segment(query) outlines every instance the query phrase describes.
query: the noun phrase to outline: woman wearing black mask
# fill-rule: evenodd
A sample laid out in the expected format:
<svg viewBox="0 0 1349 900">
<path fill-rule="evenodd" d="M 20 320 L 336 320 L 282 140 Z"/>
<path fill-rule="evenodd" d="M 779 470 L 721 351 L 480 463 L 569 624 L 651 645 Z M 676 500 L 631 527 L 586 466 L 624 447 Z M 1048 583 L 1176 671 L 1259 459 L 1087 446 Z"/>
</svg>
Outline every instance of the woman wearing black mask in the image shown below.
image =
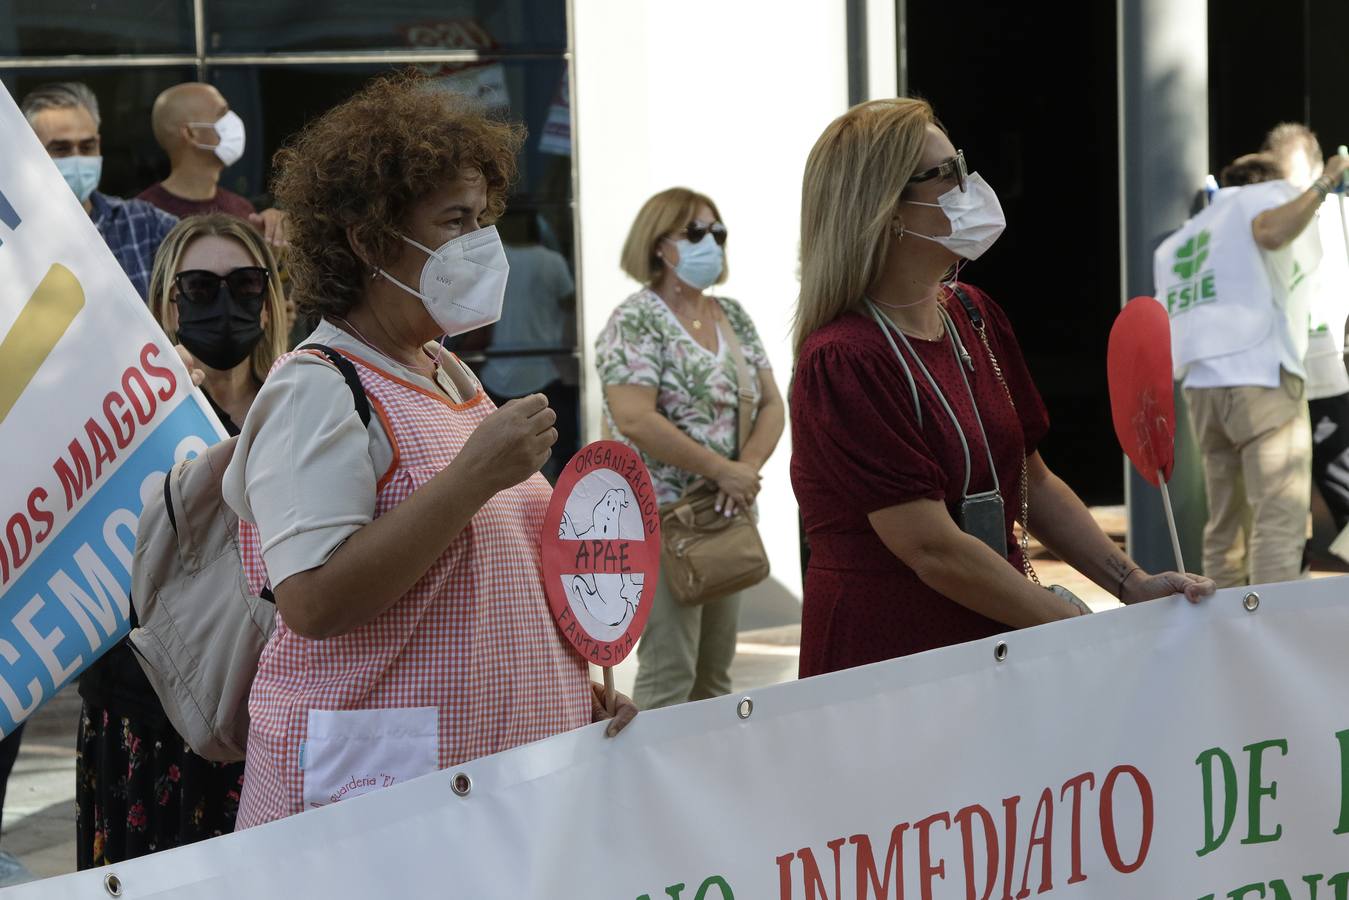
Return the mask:
<svg viewBox="0 0 1349 900">
<path fill-rule="evenodd" d="M 88 668 L 79 681 L 83 701 L 77 757 L 77 865 L 82 869 L 110 864 L 233 831 L 239 800 L 244 764 L 217 764 L 196 756 L 173 728 L 126 642 L 121 642 Z M 191 364 L 205 375 L 201 387 L 228 432 L 235 435 L 272 364 L 287 348 L 284 300 L 273 257 L 261 237 L 240 219 L 215 214 L 184 219 L 167 235 L 156 256 L 149 292 L 151 308 L 162 328 L 192 357 Z"/>
<path fill-rule="evenodd" d="M 153 314 L 169 336 L 184 347 L 205 374 L 202 387 L 228 431 L 235 434 L 274 361 L 288 349 L 285 300 L 271 252 L 256 232 L 241 220 L 221 213 L 185 219 L 167 236 L 158 253 L 151 280 L 150 299 Z"/>
</svg>

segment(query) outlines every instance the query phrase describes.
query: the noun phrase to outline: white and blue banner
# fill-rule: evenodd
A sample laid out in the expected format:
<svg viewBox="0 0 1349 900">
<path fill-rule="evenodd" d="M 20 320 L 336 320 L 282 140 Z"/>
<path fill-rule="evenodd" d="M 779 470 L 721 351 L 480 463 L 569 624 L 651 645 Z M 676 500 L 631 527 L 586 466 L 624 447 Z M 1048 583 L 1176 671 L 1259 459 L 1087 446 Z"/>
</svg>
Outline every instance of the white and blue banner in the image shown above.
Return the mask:
<svg viewBox="0 0 1349 900">
<path fill-rule="evenodd" d="M 5 89 L 0 86 L 0 472 L 0 733 L 6 735 L 127 632 L 131 562 L 142 497 L 161 488 L 163 477 L 175 460 L 188 457 L 221 437 L 220 426 L 191 382 L 177 355 Z"/>
</svg>

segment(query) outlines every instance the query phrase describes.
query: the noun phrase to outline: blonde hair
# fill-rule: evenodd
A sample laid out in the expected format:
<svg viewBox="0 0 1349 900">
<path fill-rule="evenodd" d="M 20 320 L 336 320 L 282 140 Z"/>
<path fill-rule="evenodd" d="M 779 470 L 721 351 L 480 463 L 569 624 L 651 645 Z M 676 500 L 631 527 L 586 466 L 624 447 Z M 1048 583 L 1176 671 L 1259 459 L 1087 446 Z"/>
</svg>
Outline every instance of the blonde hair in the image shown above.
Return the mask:
<svg viewBox="0 0 1349 900">
<path fill-rule="evenodd" d="M 174 296 L 174 277 L 180 269 L 182 258 L 188 246 L 199 237 L 213 236 L 233 239 L 243 246 L 256 265 L 267 269 L 269 273 L 269 287 L 263 310 L 267 313 L 264 335 L 252 352 L 251 372 L 260 383 L 265 379 L 276 359 L 287 351 L 289 339 L 284 294 L 274 257 L 262 238 L 250 225 L 240 219 L 219 213 L 183 218 L 165 237 L 156 254 L 148 292 L 151 311 L 171 342 L 178 343 L 176 331 L 169 326 L 169 311 Z"/>
<path fill-rule="evenodd" d="M 620 262 L 622 270 L 635 280 L 645 285 L 649 285 L 659 280 L 665 269 L 664 261 L 656 255 L 657 246 L 662 238 L 687 226 L 695 217 L 700 207 L 705 205 L 711 209 L 716 221 L 721 221 L 721 215 L 715 203 L 705 195 L 684 187 L 674 187 L 661 192 L 648 199 L 636 216 L 623 247 Z M 715 283 L 724 283 L 728 274 L 728 264 L 723 257 L 722 273 Z"/>
<path fill-rule="evenodd" d="M 802 188 L 800 247 L 801 288 L 794 320 L 794 354 L 799 354 L 808 336 L 856 306 L 885 263 L 900 196 L 919 165 L 925 146 L 929 123 L 941 127 L 927 101 L 909 98 L 875 100 L 855 106 L 829 124 L 808 156 Z"/>
</svg>

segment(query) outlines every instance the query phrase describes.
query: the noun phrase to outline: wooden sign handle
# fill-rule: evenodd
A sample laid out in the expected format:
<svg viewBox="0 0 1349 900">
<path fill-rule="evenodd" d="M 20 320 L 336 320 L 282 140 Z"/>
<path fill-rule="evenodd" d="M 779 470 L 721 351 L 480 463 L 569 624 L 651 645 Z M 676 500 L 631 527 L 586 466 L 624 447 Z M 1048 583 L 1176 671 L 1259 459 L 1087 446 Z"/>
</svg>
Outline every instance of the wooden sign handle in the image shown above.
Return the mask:
<svg viewBox="0 0 1349 900">
<path fill-rule="evenodd" d="M 1186 572 L 1174 514 L 1169 495 L 1168 486 L 1163 474 L 1159 470 L 1158 479 L 1163 501 L 1165 514 L 1169 528 L 1174 553 L 1176 561 L 1177 571 L 1182 574 Z"/>
</svg>

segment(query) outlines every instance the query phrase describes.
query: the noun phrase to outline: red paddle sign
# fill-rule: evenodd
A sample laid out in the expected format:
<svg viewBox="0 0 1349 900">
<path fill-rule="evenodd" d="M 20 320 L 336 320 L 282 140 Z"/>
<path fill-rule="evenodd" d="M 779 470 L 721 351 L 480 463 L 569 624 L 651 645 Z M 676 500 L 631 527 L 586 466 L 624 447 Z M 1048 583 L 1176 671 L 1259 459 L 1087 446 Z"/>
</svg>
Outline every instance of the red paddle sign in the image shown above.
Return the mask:
<svg viewBox="0 0 1349 900">
<path fill-rule="evenodd" d="M 583 447 L 566 466 L 555 488 L 545 519 L 542 558 L 545 586 L 552 615 L 563 635 L 586 660 L 602 667 L 614 667 L 630 653 L 648 619 L 659 575 L 660 527 L 658 502 L 646 468 L 636 451 L 618 442 L 602 441 Z"/>
<path fill-rule="evenodd" d="M 1142 296 L 1131 300 L 1120 313 L 1111 330 L 1108 346 L 1108 375 L 1114 428 L 1123 449 L 1143 477 L 1155 486 L 1162 486 L 1158 479 L 1169 482 L 1174 468 L 1175 433 L 1175 408 L 1173 386 L 1170 321 L 1165 309 L 1155 298 Z"/>
</svg>

